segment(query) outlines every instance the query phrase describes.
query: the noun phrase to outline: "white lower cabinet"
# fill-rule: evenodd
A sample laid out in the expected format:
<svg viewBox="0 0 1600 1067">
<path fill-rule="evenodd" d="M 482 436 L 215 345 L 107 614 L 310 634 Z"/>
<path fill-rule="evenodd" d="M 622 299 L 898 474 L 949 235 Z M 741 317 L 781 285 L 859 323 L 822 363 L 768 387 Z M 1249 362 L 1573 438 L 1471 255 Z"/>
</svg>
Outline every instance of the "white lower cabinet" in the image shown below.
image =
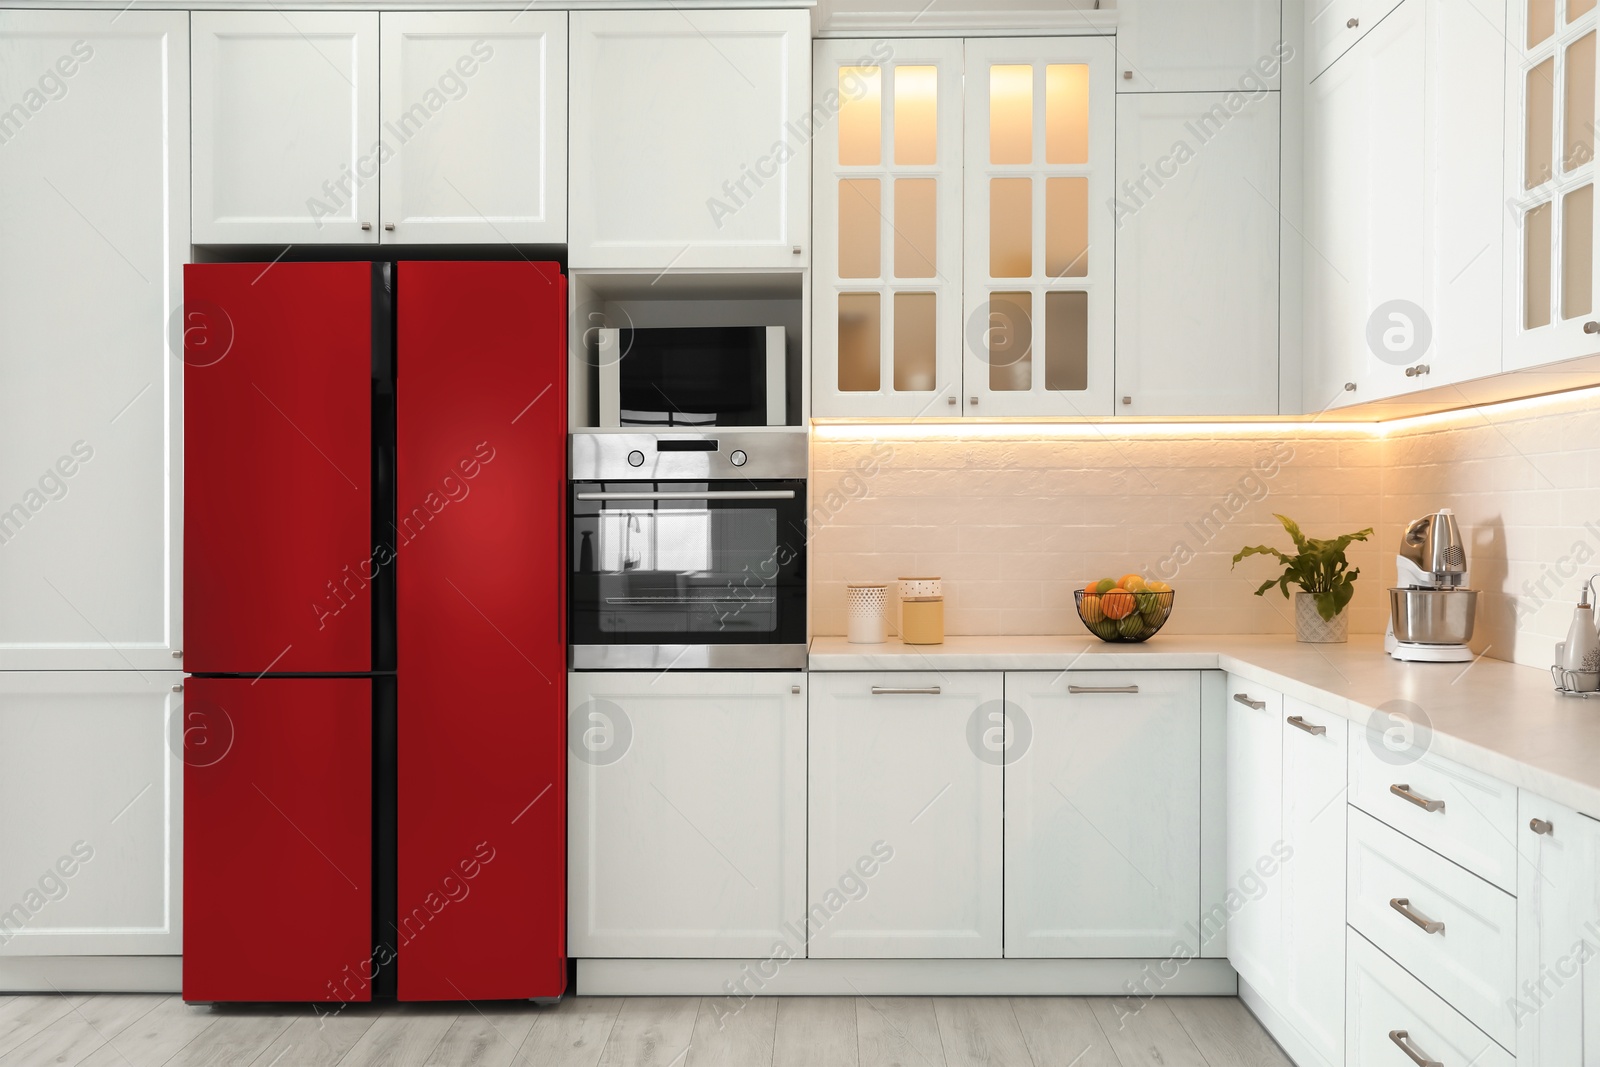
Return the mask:
<svg viewBox="0 0 1600 1067">
<path fill-rule="evenodd" d="M 1002 945 L 1002 754 L 1007 723 L 1002 702 L 1002 675 L 997 672 L 894 672 L 876 673 L 811 673 L 809 805 L 809 953 L 812 957 L 897 958 L 999 958 Z"/>
<path fill-rule="evenodd" d="M 1007 672 L 1004 692 L 1014 739 L 1005 768 L 1005 954 L 1009 957 L 1168 958 L 1185 946 L 1194 952 L 1199 915 L 1201 808 L 1201 688 L 1199 671 L 1085 672 Z"/>
<path fill-rule="evenodd" d="M 1519 1063 L 1557 1067 L 1595 1067 L 1600 1064 L 1600 820 L 1522 790 L 1519 795 L 1517 935 L 1516 1052 Z"/>
<path fill-rule="evenodd" d="M 569 675 L 569 953 L 576 957 L 768 957 L 782 941 L 795 954 L 802 953 L 805 915 L 805 870 L 806 676 L 798 672 L 680 672 L 576 672 Z"/>
<path fill-rule="evenodd" d="M 1348 931 L 1348 959 L 1345 1067 L 1413 1067 L 1440 1063 L 1449 1067 L 1510 1067 L 1518 1061 L 1421 982 L 1354 930 Z M 1521 1060 L 1525 1067 L 1576 1067 L 1580 1060 Z"/>
<path fill-rule="evenodd" d="M 1275 1003 L 1281 979 L 1283 894 L 1271 890 L 1267 873 L 1280 871 L 1284 843 L 1282 798 L 1283 778 L 1283 695 L 1231 674 L 1227 680 L 1226 794 L 1227 958 L 1238 972 L 1261 996 Z"/>
<path fill-rule="evenodd" d="M 181 953 L 182 762 L 176 752 L 181 672 L 84 671 L 80 672 L 0 672 L 0 851 L 0 956 L 161 956 Z"/>
</svg>

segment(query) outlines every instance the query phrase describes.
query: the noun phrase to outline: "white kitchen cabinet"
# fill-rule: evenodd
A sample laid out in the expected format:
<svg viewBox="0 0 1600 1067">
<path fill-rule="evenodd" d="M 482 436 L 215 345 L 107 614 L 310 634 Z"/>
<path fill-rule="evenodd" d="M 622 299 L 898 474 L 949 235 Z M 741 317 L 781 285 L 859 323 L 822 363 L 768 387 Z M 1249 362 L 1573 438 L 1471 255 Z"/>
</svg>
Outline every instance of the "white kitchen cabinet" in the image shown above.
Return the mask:
<svg viewBox="0 0 1600 1067">
<path fill-rule="evenodd" d="M 1240 89 L 1242 82 L 1255 76 L 1249 85 L 1277 90 L 1282 59 L 1281 0 L 1210 0 L 1204 4 L 1191 0 L 1120 0 L 1117 6 L 1117 90 L 1124 93 L 1221 92 Z"/>
<path fill-rule="evenodd" d="M 1344 1010 L 1345 895 L 1348 727 L 1346 720 L 1291 697 L 1285 699 L 1282 761 L 1284 838 L 1292 853 L 1281 868 L 1281 928 L 1282 960 L 1277 1007 L 1302 1039 L 1327 1067 L 1340 1067 L 1344 1062 L 1345 1017 Z"/>
<path fill-rule="evenodd" d="M 1283 695 L 1266 687 L 1230 674 L 1227 687 L 1227 877 L 1228 883 L 1227 956 L 1236 970 L 1262 997 L 1275 1004 L 1281 997 L 1283 895 L 1272 882 L 1281 878 L 1284 855 L 1283 782 Z"/>
<path fill-rule="evenodd" d="M 963 412 L 977 416 L 1105 416 L 1114 413 L 1114 221 L 1108 209 L 1115 181 L 1115 46 L 1099 36 L 968 40 L 965 54 L 964 299 Z"/>
<path fill-rule="evenodd" d="M 800 672 L 576 672 L 569 674 L 568 952 L 575 957 L 767 957 L 779 941 L 803 955 L 805 915 L 806 676 Z"/>
<path fill-rule="evenodd" d="M 1032 738 L 1005 770 L 1006 816 L 1006 957 L 1166 958 L 1180 945 L 1194 946 L 1199 909 L 1200 861 L 1200 674 L 1194 671 L 1006 672 L 1006 702 Z"/>
<path fill-rule="evenodd" d="M 1600 928 L 1600 820 L 1522 790 L 1519 794 L 1517 905 L 1517 952 L 1516 1056 L 1519 1063 L 1595 1067 L 1600 1064 L 1600 960 L 1595 953 L 1595 931 Z"/>
<path fill-rule="evenodd" d="M 1519 1062 L 1525 1067 L 1580 1067 L 1577 1060 L 1516 1059 L 1410 973 L 1354 930 L 1348 932 L 1348 963 L 1345 1067 L 1414 1067 L 1431 1064 L 1463 1065 L 1467 1067 L 1512 1067 Z"/>
<path fill-rule="evenodd" d="M 567 16 L 565 12 L 384 12 L 381 17 L 381 141 L 387 148 L 380 168 L 382 239 L 386 243 L 562 243 L 566 242 L 567 119 Z"/>
<path fill-rule="evenodd" d="M 379 113 L 379 13 L 361 11 L 201 11 L 193 14 L 194 139 L 193 144 L 194 243 L 203 244 L 280 243 L 284 244 L 379 243 L 380 118 Z"/>
<path fill-rule="evenodd" d="M 1303 0 L 1305 7 L 1310 77 L 1320 76 L 1336 59 L 1352 48 L 1386 16 L 1400 0 Z"/>
<path fill-rule="evenodd" d="M 826 416 L 906 416 L 959 414 L 962 338 L 962 41 L 947 40 L 817 41 L 815 47 L 814 106 L 839 113 L 813 144 L 815 199 L 813 277 L 814 412 Z"/>
<path fill-rule="evenodd" d="M 574 12 L 571 18 L 570 265 L 577 268 L 688 269 L 804 268 L 810 263 L 810 132 L 820 123 L 811 116 L 809 13 L 799 10 L 674 10 Z"/>
<path fill-rule="evenodd" d="M 999 958 L 1002 953 L 1002 758 L 1012 725 L 1005 716 L 999 672 L 896 672 L 876 673 L 810 673 L 809 864 L 809 955 L 832 958 Z"/>
<path fill-rule="evenodd" d="M 181 293 L 182 264 L 189 258 L 189 107 L 188 16 L 181 12 L 0 11 L 0 100 L 11 102 L 0 121 L 0 429 L 0 669 L 157 670 L 174 667 L 181 627 L 182 365 L 169 348 Z"/>
<path fill-rule="evenodd" d="M 1116 390 L 1119 413 L 1138 416 L 1278 414 L 1279 389 L 1279 211 L 1280 103 L 1278 93 L 1260 92 L 1126 94 L 1117 99 L 1116 198 Z"/>
<path fill-rule="evenodd" d="M 1547 0 L 1510 0 L 1505 30 L 1510 52 L 1505 68 L 1504 185 L 1509 218 L 1504 230 L 1506 368 L 1525 368 L 1600 352 L 1600 316 L 1595 305 L 1600 283 L 1600 214 L 1595 211 L 1595 117 L 1600 106 L 1600 87 L 1596 75 L 1597 9 L 1575 0 L 1559 5 Z"/>
<path fill-rule="evenodd" d="M 6 813 L 0 835 L 0 955 L 173 956 L 181 952 L 182 762 L 176 752 L 181 701 L 179 672 L 83 671 L 79 672 L 0 672 L 0 809 Z"/>
</svg>

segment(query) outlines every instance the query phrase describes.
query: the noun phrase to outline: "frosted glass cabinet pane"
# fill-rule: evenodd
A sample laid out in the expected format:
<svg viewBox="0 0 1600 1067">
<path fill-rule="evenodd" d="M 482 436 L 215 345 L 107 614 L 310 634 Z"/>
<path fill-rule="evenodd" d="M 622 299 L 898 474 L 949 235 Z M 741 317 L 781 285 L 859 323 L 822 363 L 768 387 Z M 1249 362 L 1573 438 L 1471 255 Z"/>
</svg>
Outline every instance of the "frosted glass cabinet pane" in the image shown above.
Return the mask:
<svg viewBox="0 0 1600 1067">
<path fill-rule="evenodd" d="M 1032 343 L 1033 332 L 1031 319 L 1032 297 L 1029 292 L 996 292 L 991 294 L 987 338 L 989 369 L 989 389 L 999 391 L 1025 391 L 1031 388 L 1033 374 Z"/>
<path fill-rule="evenodd" d="M 1548 325 L 1551 321 L 1551 274 L 1552 204 L 1546 203 L 1527 212 L 1524 217 L 1524 328 L 1531 329 Z"/>
<path fill-rule="evenodd" d="M 995 65 L 990 68 L 990 163 L 1000 165 L 1026 165 L 1032 162 L 1033 110 L 1033 67 L 1029 65 Z"/>
<path fill-rule="evenodd" d="M 937 178 L 897 179 L 894 184 L 895 251 L 894 256 L 894 275 L 900 278 L 932 278 L 936 275 L 937 229 Z"/>
<path fill-rule="evenodd" d="M 1088 272 L 1088 178 L 1048 178 L 1046 182 L 1046 273 L 1050 278 L 1086 277 Z"/>
<path fill-rule="evenodd" d="M 1593 267 L 1594 185 L 1589 184 L 1572 191 L 1562 198 L 1561 286 L 1562 298 L 1562 318 L 1569 319 L 1589 315 L 1593 307 Z"/>
<path fill-rule="evenodd" d="M 877 179 L 843 179 L 838 183 L 839 229 L 839 276 L 843 278 L 877 278 L 881 271 L 881 182 Z"/>
<path fill-rule="evenodd" d="M 895 294 L 893 306 L 894 324 L 894 388 L 898 391 L 932 392 L 936 386 L 936 319 L 937 295 L 930 292 L 902 292 Z"/>
<path fill-rule="evenodd" d="M 1527 0 L 1528 48 L 1533 48 L 1546 40 L 1554 33 L 1556 20 L 1556 0 Z"/>
<path fill-rule="evenodd" d="M 841 293 L 838 299 L 838 386 L 841 391 L 875 391 L 879 389 L 881 374 L 881 345 L 880 296 L 876 293 Z"/>
<path fill-rule="evenodd" d="M 1531 69 L 1527 76 L 1526 105 L 1526 143 L 1525 188 L 1531 189 L 1549 180 L 1553 174 L 1554 98 L 1554 58 L 1549 58 Z"/>
<path fill-rule="evenodd" d="M 1567 172 L 1591 162 L 1594 158 L 1596 85 L 1596 33 L 1589 32 L 1567 48 L 1563 86 L 1564 119 L 1563 123 L 1564 143 L 1562 158 L 1562 171 Z"/>
<path fill-rule="evenodd" d="M 1596 4 L 1596 0 L 1568 0 L 1566 16 L 1566 21 L 1570 24 L 1582 16 L 1593 10 Z"/>
<path fill-rule="evenodd" d="M 990 180 L 990 276 L 997 278 L 1026 278 L 1032 274 L 1032 181 L 1027 178 L 996 178 Z"/>
<path fill-rule="evenodd" d="M 934 165 L 937 160 L 937 68 L 930 66 L 901 66 L 894 69 L 894 161 L 896 165 Z"/>
<path fill-rule="evenodd" d="M 1046 162 L 1050 164 L 1083 164 L 1088 162 L 1089 90 L 1089 67 L 1085 64 L 1051 64 L 1046 67 Z"/>
<path fill-rule="evenodd" d="M 840 109 L 838 119 L 839 163 L 846 166 L 877 166 L 881 159 L 882 126 L 881 69 L 877 67 L 842 67 L 839 72 Z"/>
<path fill-rule="evenodd" d="M 1045 377 L 1047 389 L 1067 391 L 1087 389 L 1088 367 L 1088 295 L 1085 291 L 1070 292 L 1050 292 L 1045 295 L 1046 323 Z"/>
</svg>

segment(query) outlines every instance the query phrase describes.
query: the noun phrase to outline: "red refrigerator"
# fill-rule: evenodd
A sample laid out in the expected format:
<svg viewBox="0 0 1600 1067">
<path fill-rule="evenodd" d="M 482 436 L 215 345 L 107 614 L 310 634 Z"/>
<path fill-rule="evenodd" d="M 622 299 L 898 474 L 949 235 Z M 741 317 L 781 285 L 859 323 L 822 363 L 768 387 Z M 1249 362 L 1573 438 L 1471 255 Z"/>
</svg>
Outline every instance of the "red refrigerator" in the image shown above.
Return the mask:
<svg viewBox="0 0 1600 1067">
<path fill-rule="evenodd" d="M 551 262 L 211 263 L 186 267 L 184 309 L 185 412 L 184 647 L 184 999 L 205 1002 L 520 999 L 558 997 L 565 987 L 564 680 L 565 279 Z"/>
</svg>

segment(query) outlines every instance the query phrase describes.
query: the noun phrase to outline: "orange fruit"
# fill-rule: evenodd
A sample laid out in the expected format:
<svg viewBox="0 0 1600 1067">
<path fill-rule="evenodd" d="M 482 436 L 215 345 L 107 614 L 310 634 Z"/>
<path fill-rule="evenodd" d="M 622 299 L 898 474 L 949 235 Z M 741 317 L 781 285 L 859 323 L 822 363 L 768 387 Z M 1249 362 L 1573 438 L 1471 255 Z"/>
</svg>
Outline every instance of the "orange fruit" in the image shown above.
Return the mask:
<svg viewBox="0 0 1600 1067">
<path fill-rule="evenodd" d="M 1100 597 L 1100 607 L 1106 618 L 1114 620 L 1121 620 L 1135 610 L 1136 602 L 1133 594 L 1125 590 L 1116 589 L 1105 594 Z"/>
<path fill-rule="evenodd" d="M 1163 581 L 1155 580 L 1147 583 L 1147 590 L 1150 592 L 1163 593 L 1172 591 L 1172 586 L 1168 583 Z"/>
<path fill-rule="evenodd" d="M 1084 588 L 1084 592 L 1087 596 L 1096 595 L 1099 591 L 1099 581 L 1089 581 Z"/>
<path fill-rule="evenodd" d="M 1083 597 L 1080 606 L 1080 613 L 1083 620 L 1087 623 L 1095 623 L 1103 620 L 1104 614 L 1101 604 L 1101 596 L 1094 594 L 1088 594 Z"/>
<path fill-rule="evenodd" d="M 1118 581 L 1118 585 L 1122 588 L 1132 592 L 1136 592 L 1143 591 L 1146 587 L 1146 583 L 1142 576 L 1136 573 L 1130 573 L 1122 576 Z"/>
</svg>

